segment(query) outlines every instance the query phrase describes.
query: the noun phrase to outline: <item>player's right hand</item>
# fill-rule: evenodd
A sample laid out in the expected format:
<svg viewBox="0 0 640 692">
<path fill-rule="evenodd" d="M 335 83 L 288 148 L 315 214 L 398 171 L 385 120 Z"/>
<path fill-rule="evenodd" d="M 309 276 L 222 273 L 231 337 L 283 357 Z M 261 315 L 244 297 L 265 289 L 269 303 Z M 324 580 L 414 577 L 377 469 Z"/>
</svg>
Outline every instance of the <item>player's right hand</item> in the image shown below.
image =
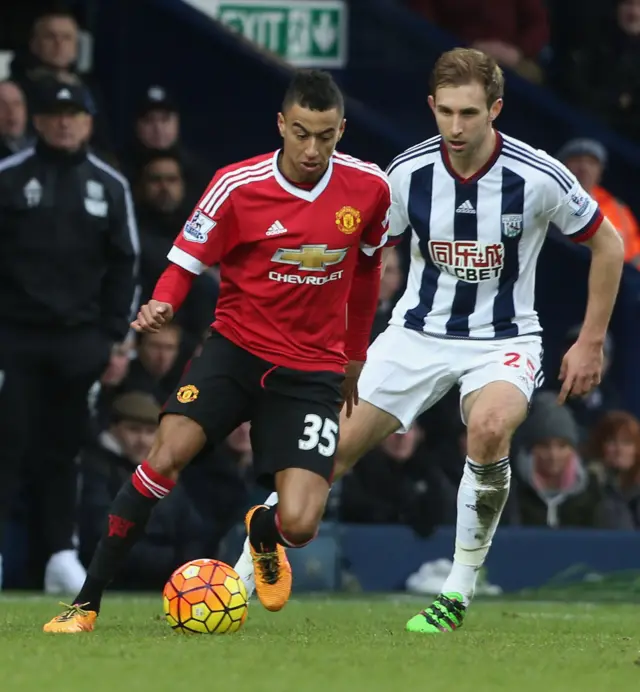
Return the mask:
<svg viewBox="0 0 640 692">
<path fill-rule="evenodd" d="M 347 365 L 345 373 L 345 379 L 342 386 L 343 407 L 346 407 L 346 417 L 350 418 L 353 412 L 353 408 L 358 405 L 359 401 L 358 384 L 358 380 L 364 365 L 364 361 L 355 361 L 351 360 Z"/>
<path fill-rule="evenodd" d="M 157 333 L 163 325 L 168 324 L 173 318 L 173 307 L 169 303 L 157 301 L 152 299 L 146 304 L 141 307 L 135 320 L 131 323 L 131 327 L 137 332 L 142 332 Z"/>
</svg>

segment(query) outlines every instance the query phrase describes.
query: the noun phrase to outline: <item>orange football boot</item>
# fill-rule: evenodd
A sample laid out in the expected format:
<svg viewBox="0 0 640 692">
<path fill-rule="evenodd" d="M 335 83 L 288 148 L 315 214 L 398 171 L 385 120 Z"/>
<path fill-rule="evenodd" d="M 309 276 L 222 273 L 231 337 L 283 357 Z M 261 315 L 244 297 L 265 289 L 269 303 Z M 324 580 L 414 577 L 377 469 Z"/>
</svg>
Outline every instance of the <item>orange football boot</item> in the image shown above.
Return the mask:
<svg viewBox="0 0 640 692">
<path fill-rule="evenodd" d="M 72 633 L 89 632 L 93 631 L 97 615 L 96 611 L 88 611 L 83 609 L 83 605 L 70 605 L 60 603 L 67 608 L 63 613 L 55 617 L 49 622 L 44 625 L 43 631 L 49 633 Z"/>
<path fill-rule="evenodd" d="M 260 601 L 265 608 L 270 611 L 279 611 L 284 607 L 290 597 L 292 585 L 292 571 L 284 547 L 278 544 L 275 552 L 257 552 L 249 540 L 250 549 L 254 567 L 256 591 Z M 250 509 L 245 518 L 245 525 L 248 536 L 250 534 L 251 520 L 256 511 L 262 509 L 270 509 L 265 505 L 257 505 Z"/>
</svg>

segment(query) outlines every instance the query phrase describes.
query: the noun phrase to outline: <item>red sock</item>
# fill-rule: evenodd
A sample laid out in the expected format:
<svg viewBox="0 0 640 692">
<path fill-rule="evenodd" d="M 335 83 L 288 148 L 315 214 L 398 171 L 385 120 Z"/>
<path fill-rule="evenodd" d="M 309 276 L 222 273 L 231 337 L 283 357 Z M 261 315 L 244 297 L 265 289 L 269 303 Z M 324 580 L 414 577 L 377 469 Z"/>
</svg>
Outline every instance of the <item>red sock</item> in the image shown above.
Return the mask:
<svg viewBox="0 0 640 692">
<path fill-rule="evenodd" d="M 138 466 L 132 476 L 132 483 L 136 490 L 142 495 L 151 499 L 163 499 L 174 488 L 176 483 L 172 480 L 160 474 L 152 468 L 146 460 Z"/>
</svg>

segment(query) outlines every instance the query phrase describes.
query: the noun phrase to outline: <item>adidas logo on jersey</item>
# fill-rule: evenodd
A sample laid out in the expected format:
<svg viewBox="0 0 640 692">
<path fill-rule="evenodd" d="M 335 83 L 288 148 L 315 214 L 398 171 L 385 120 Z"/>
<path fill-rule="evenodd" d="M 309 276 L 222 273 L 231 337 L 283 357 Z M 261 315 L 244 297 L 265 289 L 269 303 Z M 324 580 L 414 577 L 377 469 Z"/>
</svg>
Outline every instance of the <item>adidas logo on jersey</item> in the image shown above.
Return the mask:
<svg viewBox="0 0 640 692">
<path fill-rule="evenodd" d="M 456 208 L 456 213 L 465 214 L 476 214 L 476 211 L 472 203 L 468 199 L 466 201 L 459 205 L 457 209 Z"/>
<path fill-rule="evenodd" d="M 280 221 L 275 221 L 269 228 L 266 233 L 267 236 L 281 235 L 282 234 L 287 233 L 287 229 L 284 227 Z"/>
</svg>

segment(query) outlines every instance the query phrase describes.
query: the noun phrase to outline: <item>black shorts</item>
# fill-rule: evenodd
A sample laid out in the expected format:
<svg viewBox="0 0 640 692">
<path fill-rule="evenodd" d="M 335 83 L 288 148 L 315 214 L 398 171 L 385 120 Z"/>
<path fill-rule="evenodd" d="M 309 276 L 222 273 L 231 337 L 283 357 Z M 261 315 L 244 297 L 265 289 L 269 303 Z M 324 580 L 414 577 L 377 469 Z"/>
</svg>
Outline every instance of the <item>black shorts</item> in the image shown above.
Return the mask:
<svg viewBox="0 0 640 692">
<path fill-rule="evenodd" d="M 220 444 L 241 423 L 251 420 L 251 438 L 255 473 L 258 481 L 268 488 L 273 488 L 274 473 L 289 468 L 303 468 L 314 472 L 331 482 L 339 433 L 338 427 L 343 375 L 329 371 L 307 372 L 274 365 L 251 354 L 214 331 L 205 343 L 201 354 L 192 360 L 182 377 L 180 383 L 163 408 L 163 414 L 179 414 L 194 420 L 202 427 L 207 437 L 207 448 Z"/>
</svg>

